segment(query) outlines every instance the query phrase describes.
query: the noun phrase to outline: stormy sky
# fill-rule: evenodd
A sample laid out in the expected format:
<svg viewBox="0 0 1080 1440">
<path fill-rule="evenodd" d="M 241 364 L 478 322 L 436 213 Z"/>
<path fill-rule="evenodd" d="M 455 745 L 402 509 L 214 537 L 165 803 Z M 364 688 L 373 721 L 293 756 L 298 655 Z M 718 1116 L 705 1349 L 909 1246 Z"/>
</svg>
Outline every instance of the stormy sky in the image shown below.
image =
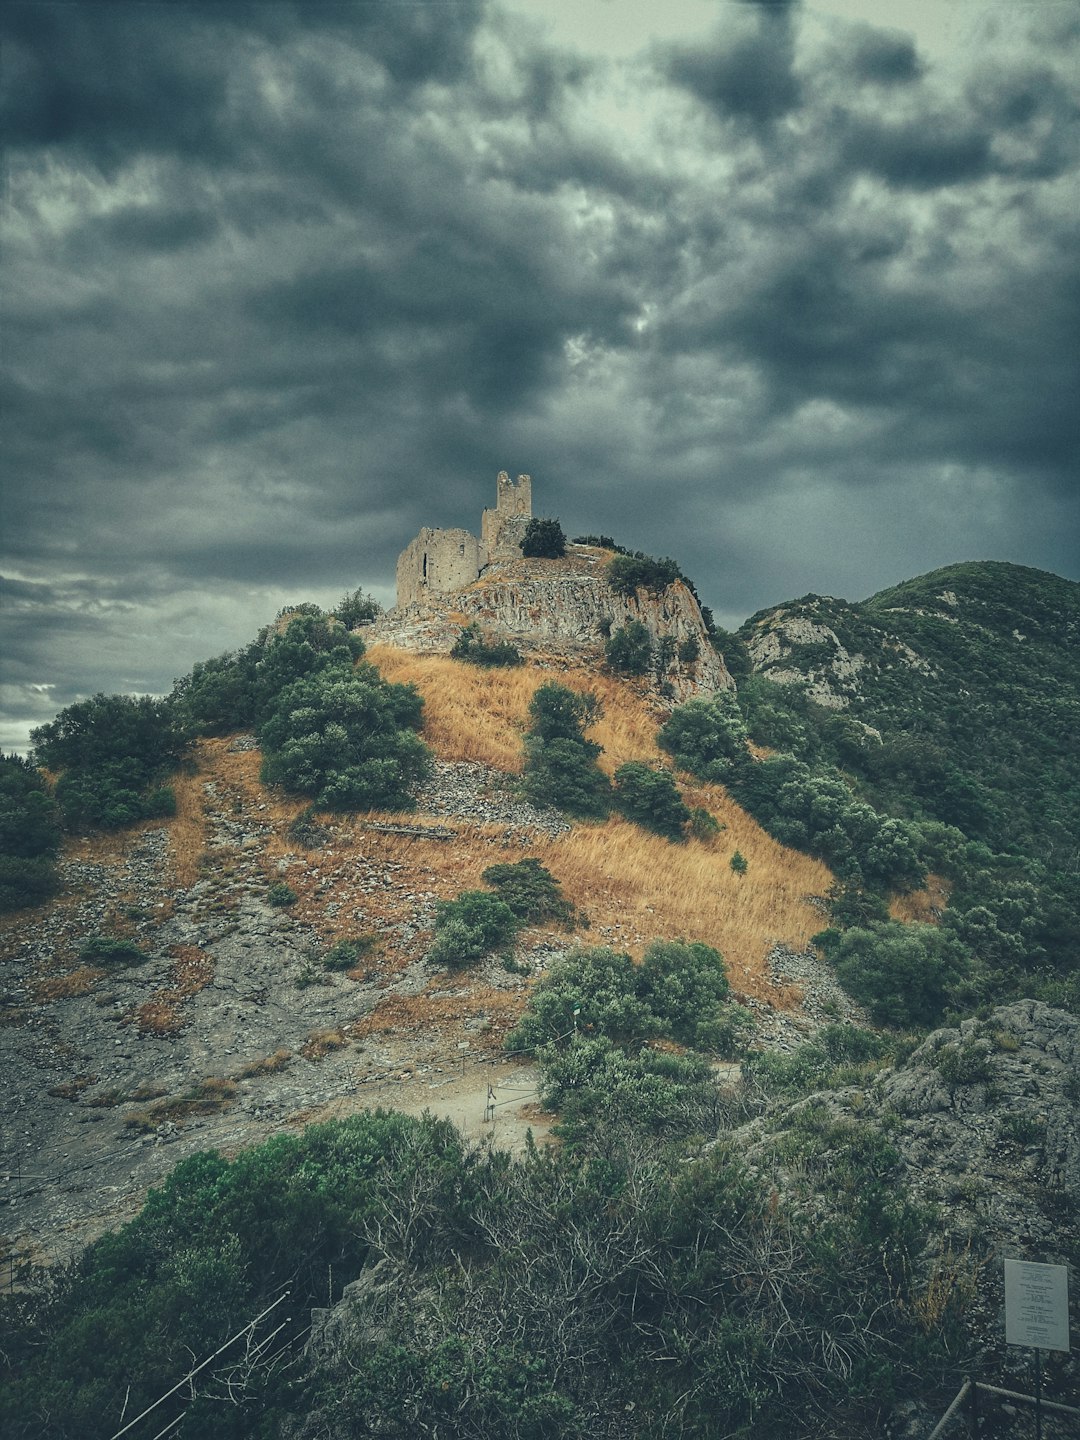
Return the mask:
<svg viewBox="0 0 1080 1440">
<path fill-rule="evenodd" d="M 952 561 L 990 557 L 1080 575 L 1076 493 L 1080 334 L 1080 3 L 937 0 L 385 0 L 343 3 L 7 3 L 0 18 L 0 124 L 4 140 L 2 286 L 3 748 L 22 748 L 29 728 L 94 691 L 162 692 L 195 661 L 242 645 L 287 602 L 332 603 L 358 585 L 391 604 L 394 557 L 422 524 L 477 526 L 500 469 L 533 474 L 535 512 L 680 562 L 723 624 L 811 590 L 853 599 Z"/>
</svg>

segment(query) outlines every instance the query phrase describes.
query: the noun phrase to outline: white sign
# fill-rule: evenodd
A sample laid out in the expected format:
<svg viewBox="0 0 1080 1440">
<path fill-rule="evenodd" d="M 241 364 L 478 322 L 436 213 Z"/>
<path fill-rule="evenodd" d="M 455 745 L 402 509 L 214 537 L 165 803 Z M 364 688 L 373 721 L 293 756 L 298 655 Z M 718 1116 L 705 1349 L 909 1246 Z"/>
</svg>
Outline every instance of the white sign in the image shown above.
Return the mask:
<svg viewBox="0 0 1080 1440">
<path fill-rule="evenodd" d="M 1069 1351 L 1068 1279 L 1066 1266 L 1006 1259 L 1004 1265 L 1006 1343 L 1058 1351 Z"/>
</svg>

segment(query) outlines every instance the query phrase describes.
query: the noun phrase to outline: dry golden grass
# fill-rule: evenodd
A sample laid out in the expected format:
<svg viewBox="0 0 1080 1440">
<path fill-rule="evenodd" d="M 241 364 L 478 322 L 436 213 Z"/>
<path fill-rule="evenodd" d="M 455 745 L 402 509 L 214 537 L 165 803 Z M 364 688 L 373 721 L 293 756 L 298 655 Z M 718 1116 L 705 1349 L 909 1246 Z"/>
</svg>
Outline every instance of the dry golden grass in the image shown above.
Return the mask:
<svg viewBox="0 0 1080 1440">
<path fill-rule="evenodd" d="M 199 877 L 199 859 L 205 848 L 208 829 L 204 791 L 205 775 L 202 760 L 203 747 L 210 742 L 202 742 L 196 747 L 195 772 L 178 774 L 172 783 L 176 799 L 176 815 L 168 822 L 168 842 L 174 877 L 179 886 L 192 886 Z"/>
<path fill-rule="evenodd" d="M 473 983 L 466 993 L 445 994 L 428 991 L 412 995 L 389 995 L 351 1028 L 352 1035 L 360 1037 L 382 1034 L 422 1035 L 438 1044 L 441 1030 L 455 1033 L 462 1020 L 484 1018 L 490 1023 L 486 1030 L 473 1032 L 470 1037 L 473 1048 L 499 1051 L 504 1037 L 518 1021 L 524 1008 L 525 994 L 521 991 L 505 991 Z M 458 1059 L 456 1052 L 448 1052 L 448 1059 Z M 464 983 L 467 977 L 455 977 Z"/>
<path fill-rule="evenodd" d="M 889 914 L 893 919 L 906 923 L 938 923 L 942 914 L 947 907 L 951 889 L 950 882 L 943 877 L 931 873 L 922 889 L 893 897 L 889 906 Z"/>
<path fill-rule="evenodd" d="M 414 683 L 424 699 L 424 737 L 442 760 L 477 761 L 508 773 L 520 773 L 523 761 L 523 738 L 528 725 L 528 706 L 538 686 L 553 681 L 579 691 L 592 691 L 603 703 L 604 714 L 588 735 L 604 748 L 601 765 L 609 773 L 626 761 L 658 758 L 654 739 L 660 715 L 647 697 L 626 681 L 582 667 L 561 668 L 554 673 L 530 666 L 488 670 L 441 656 L 421 655 L 380 645 L 370 647 L 366 657 L 393 683 Z"/>
<path fill-rule="evenodd" d="M 250 1079 L 282 1071 L 290 1064 L 293 1058 L 292 1052 L 286 1048 L 280 1048 L 271 1054 L 249 1063 L 235 1072 L 235 1079 Z"/>
<path fill-rule="evenodd" d="M 832 877 L 825 867 L 807 857 L 785 849 L 742 816 L 742 822 L 709 841 L 675 845 L 615 817 L 599 827 L 580 827 L 536 847 L 536 854 L 559 880 L 567 897 L 590 918 L 590 930 L 582 940 L 613 945 L 638 957 L 653 939 L 699 940 L 716 947 L 725 956 L 733 987 L 739 994 L 787 1005 L 795 995 L 778 992 L 768 979 L 765 962 L 772 946 L 779 941 L 801 950 L 822 926 L 821 917 L 808 898 L 826 891 Z M 738 876 L 730 869 L 730 858 L 737 847 L 747 860 L 747 873 Z M 715 802 L 708 807 L 715 813 L 722 807 Z"/>
<path fill-rule="evenodd" d="M 98 979 L 105 975 L 106 971 L 97 967 L 81 966 L 67 974 L 44 977 L 36 980 L 31 984 L 31 994 L 34 1001 L 39 1004 L 51 1003 L 58 1000 L 79 997 L 87 994 Z"/>
<path fill-rule="evenodd" d="M 81 1074 L 75 1076 L 69 1081 L 50 1087 L 47 1093 L 52 1096 L 74 1100 L 85 1089 L 97 1083 L 97 1076 L 90 1074 Z"/>
<path fill-rule="evenodd" d="M 300 1051 L 301 1055 L 312 1061 L 320 1060 L 333 1051 L 348 1047 L 350 1042 L 343 1031 L 338 1028 L 330 1029 L 314 1029 L 308 1036 Z"/>
<path fill-rule="evenodd" d="M 687 805 L 705 807 L 725 828 L 711 840 L 675 845 L 614 817 L 602 825 L 581 825 L 553 840 L 539 835 L 532 851 L 556 875 L 569 899 L 590 918 L 590 931 L 578 933 L 582 942 L 611 944 L 637 955 L 655 938 L 702 940 L 723 952 L 738 993 L 784 1004 L 795 998 L 769 984 L 765 963 L 771 946 L 779 941 L 801 950 L 824 923 L 810 898 L 826 894 L 834 879 L 823 863 L 778 844 L 718 786 L 705 786 L 682 774 L 680 781 Z M 390 681 L 415 683 L 425 700 L 425 738 L 442 760 L 476 760 L 505 771 L 519 771 L 529 702 L 537 686 L 553 678 L 576 689 L 591 690 L 603 701 L 603 718 L 589 734 L 605 747 L 600 763 L 609 773 L 628 760 L 662 761 L 655 737 L 664 715 L 640 688 L 609 675 L 572 667 L 555 674 L 529 666 L 492 672 L 451 660 L 376 646 L 367 655 Z M 521 859 L 521 851 L 497 847 L 495 828 L 467 827 L 451 845 L 381 837 L 384 857 L 423 867 L 430 887 L 443 897 L 480 885 L 482 870 L 499 859 Z M 748 862 L 745 875 L 732 873 L 729 862 L 736 848 Z"/>
</svg>

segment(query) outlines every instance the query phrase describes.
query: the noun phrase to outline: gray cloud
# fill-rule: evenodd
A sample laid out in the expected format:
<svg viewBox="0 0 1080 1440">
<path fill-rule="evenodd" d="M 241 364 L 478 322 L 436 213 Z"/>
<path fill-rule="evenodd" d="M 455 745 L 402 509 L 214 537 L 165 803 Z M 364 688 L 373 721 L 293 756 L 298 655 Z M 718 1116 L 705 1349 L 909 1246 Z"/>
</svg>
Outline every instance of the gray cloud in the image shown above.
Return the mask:
<svg viewBox="0 0 1080 1440">
<path fill-rule="evenodd" d="M 161 690 L 195 660 L 241 644 L 287 600 L 333 601 L 358 583 L 390 599 L 394 556 L 421 524 L 476 524 L 499 468 L 533 472 L 538 506 L 574 532 L 605 530 L 632 546 L 676 556 L 727 622 L 805 590 L 860 595 L 947 561 L 989 555 L 1076 574 L 1078 33 L 1035 14 L 946 64 L 923 55 L 892 11 L 889 29 L 835 22 L 814 38 L 798 5 L 733 6 L 705 43 L 664 43 L 618 65 L 560 48 L 493 6 L 99 4 L 6 6 L 2 113 L 6 131 L 4 416 L 6 624 L 2 743 L 80 694 L 113 689 Z"/>
</svg>

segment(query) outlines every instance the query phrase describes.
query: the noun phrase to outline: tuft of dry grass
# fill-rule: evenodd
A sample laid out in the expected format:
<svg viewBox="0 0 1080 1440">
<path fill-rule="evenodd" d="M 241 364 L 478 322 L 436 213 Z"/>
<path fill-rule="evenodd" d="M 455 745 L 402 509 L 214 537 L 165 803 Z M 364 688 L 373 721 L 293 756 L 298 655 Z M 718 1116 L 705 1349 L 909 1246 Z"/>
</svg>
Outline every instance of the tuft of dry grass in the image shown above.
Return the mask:
<svg viewBox="0 0 1080 1440">
<path fill-rule="evenodd" d="M 893 897 L 889 905 L 889 914 L 893 919 L 906 923 L 922 923 L 937 924 L 948 905 L 951 888 L 950 882 L 942 876 L 929 874 L 924 888 Z"/>
<path fill-rule="evenodd" d="M 107 974 L 104 969 L 83 965 L 63 975 L 49 976 L 35 980 L 30 988 L 32 997 L 36 1004 L 45 1004 L 59 1000 L 79 997 L 88 994 L 95 982 Z"/>
<path fill-rule="evenodd" d="M 165 1097 L 154 1101 L 143 1110 L 132 1112 L 123 1120 L 126 1128 L 146 1133 L 154 1130 L 165 1121 L 178 1123 L 193 1115 L 215 1113 L 223 1109 L 236 1098 L 237 1081 L 224 1077 L 207 1077 L 179 1096 Z"/>
<path fill-rule="evenodd" d="M 97 1076 L 90 1074 L 81 1074 L 75 1076 L 69 1081 L 61 1083 L 49 1088 L 47 1093 L 51 1096 L 75 1100 L 83 1090 L 97 1083 Z"/>
<path fill-rule="evenodd" d="M 245 1065 L 235 1072 L 235 1079 L 251 1079 L 260 1077 L 264 1075 L 277 1073 L 285 1069 L 291 1062 L 293 1058 L 292 1052 L 286 1048 L 280 1048 L 271 1054 Z"/>
<path fill-rule="evenodd" d="M 526 1002 L 526 991 L 505 991 L 473 983 L 466 992 L 440 993 L 428 989 L 418 995 L 389 994 L 370 1012 L 352 1026 L 352 1032 L 357 1038 L 381 1034 L 422 1034 L 437 1041 L 442 1031 L 459 1033 L 457 1027 L 465 1020 L 487 1020 L 488 1028 L 471 1032 L 470 1039 L 473 1046 L 499 1052 L 503 1038 L 519 1020 Z M 456 1051 L 447 1053 L 446 1060 L 458 1059 L 460 1055 Z"/>
<path fill-rule="evenodd" d="M 333 1051 L 347 1047 L 350 1042 L 342 1029 L 316 1029 L 310 1033 L 300 1051 L 301 1055 L 312 1061 L 320 1060 Z"/>
</svg>

